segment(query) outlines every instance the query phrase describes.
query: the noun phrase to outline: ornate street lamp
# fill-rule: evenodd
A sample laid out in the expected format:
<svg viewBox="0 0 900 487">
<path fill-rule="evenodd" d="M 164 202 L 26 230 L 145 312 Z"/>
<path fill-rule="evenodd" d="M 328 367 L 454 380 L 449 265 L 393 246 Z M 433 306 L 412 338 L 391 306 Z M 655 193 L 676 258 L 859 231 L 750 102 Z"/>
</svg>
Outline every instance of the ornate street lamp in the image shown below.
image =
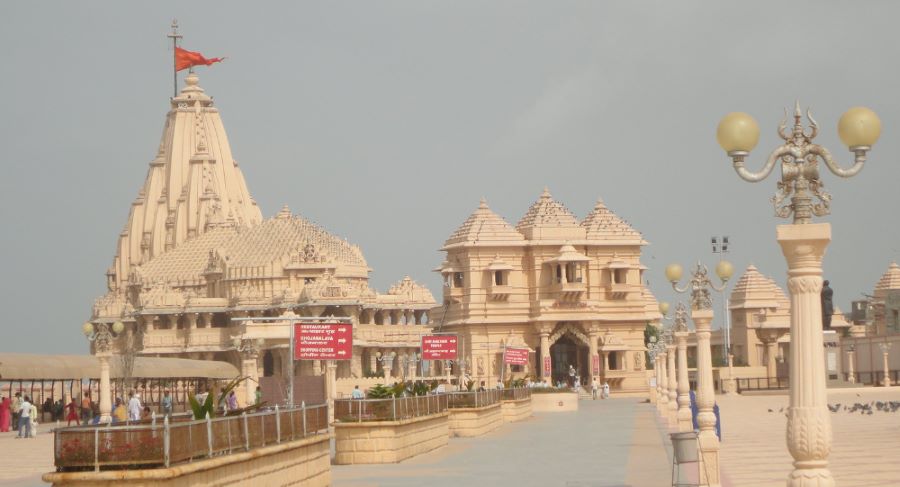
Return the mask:
<svg viewBox="0 0 900 487">
<path fill-rule="evenodd" d="M 690 292 L 691 308 L 691 316 L 695 325 L 697 341 L 697 390 L 696 399 L 698 411 L 697 419 L 700 430 L 698 438 L 701 452 L 701 485 L 720 486 L 719 451 L 719 442 L 715 430 L 716 419 L 713 411 L 715 400 L 713 381 L 710 339 L 713 315 L 710 289 L 720 292 L 725 290 L 727 282 L 733 274 L 733 267 L 728 261 L 722 260 L 716 265 L 716 273 L 722 284 L 718 287 L 709 279 L 707 267 L 698 262 L 687 285 L 681 289 L 677 286 L 683 275 L 683 268 L 678 264 L 671 264 L 664 269 L 666 276 L 675 291 L 679 293 Z"/>
<path fill-rule="evenodd" d="M 776 226 L 776 237 L 788 264 L 788 286 L 791 295 L 790 400 L 787 415 L 787 444 L 794 461 L 794 469 L 787 480 L 790 487 L 835 485 L 826 463 L 832 440 L 831 423 L 827 406 L 820 295 L 822 287 L 822 259 L 831 236 L 831 229 L 828 223 L 812 224 L 812 217 L 830 213 L 831 195 L 824 191 L 819 172 L 819 162 L 823 163 L 835 175 L 846 178 L 856 175 L 863 167 L 867 153 L 880 136 L 881 123 L 877 115 L 869 108 L 857 107 L 845 111 L 838 124 L 838 135 L 854 156 L 850 169 L 840 168 L 827 149 L 813 142 L 820 129 L 808 110 L 809 131 L 804 130 L 799 102 L 795 106 L 793 128 L 787 132 L 787 111 L 778 129 L 778 134 L 785 142 L 772 151 L 761 171 L 754 173 L 744 168 L 744 161 L 759 140 L 759 126 L 751 116 L 745 113 L 730 113 L 720 121 L 717 132 L 717 140 L 733 162 L 734 169 L 743 180 L 756 183 L 768 177 L 777 163 L 781 163 L 782 176 L 772 200 L 777 216 L 785 218 L 793 216 L 793 224 Z"/>
<path fill-rule="evenodd" d="M 112 355 L 113 340 L 124 331 L 125 325 L 120 321 L 115 321 L 111 327 L 105 323 L 96 323 L 86 322 L 83 326 L 82 330 L 87 339 L 93 343 L 95 355 L 99 359 L 100 367 L 99 407 L 101 423 L 111 423 L 112 419 L 110 376 L 109 360 Z"/>
<path fill-rule="evenodd" d="M 891 349 L 892 343 L 888 342 L 884 342 L 879 344 L 879 348 L 881 349 L 883 356 L 883 360 L 884 376 L 882 384 L 885 387 L 890 387 L 891 385 L 890 375 L 889 368 L 889 354 Z"/>
<path fill-rule="evenodd" d="M 687 321 L 687 312 L 684 304 L 679 302 L 676 306 L 672 329 L 677 349 L 677 424 L 679 432 L 693 431 L 687 358 L 687 339 L 690 333 Z"/>
</svg>

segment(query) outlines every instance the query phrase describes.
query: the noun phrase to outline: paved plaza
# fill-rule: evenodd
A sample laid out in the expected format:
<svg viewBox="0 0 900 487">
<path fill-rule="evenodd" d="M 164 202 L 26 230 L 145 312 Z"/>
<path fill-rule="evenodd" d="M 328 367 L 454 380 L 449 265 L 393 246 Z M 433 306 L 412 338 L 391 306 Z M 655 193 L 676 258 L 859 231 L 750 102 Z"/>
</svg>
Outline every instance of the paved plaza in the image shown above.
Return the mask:
<svg viewBox="0 0 900 487">
<path fill-rule="evenodd" d="M 507 424 L 497 431 L 481 437 L 452 439 L 448 447 L 393 465 L 372 465 L 332 466 L 335 487 L 392 486 L 421 486 L 426 478 L 429 486 L 561 486 L 584 487 L 655 486 L 668 485 L 670 478 L 669 457 L 655 415 L 655 407 L 638 399 L 613 399 L 604 401 L 581 401 L 577 413 L 537 413 L 530 419 L 519 423 Z"/>
<path fill-rule="evenodd" d="M 658 419 L 655 407 L 639 399 L 614 399 L 605 401 L 581 401 L 577 413 L 537 413 L 524 422 L 503 425 L 499 430 L 478 438 L 453 438 L 448 447 L 396 464 L 333 466 L 334 485 L 338 487 L 419 486 L 425 478 L 431 486 L 495 486 L 500 485 L 590 487 L 648 487 L 669 485 L 671 459 L 665 427 Z M 895 452 L 900 450 L 900 412 L 883 412 L 872 406 L 872 412 L 848 412 L 844 407 L 900 400 L 900 388 L 882 389 L 863 388 L 829 392 L 829 404 L 841 406 L 832 415 L 834 438 L 829 464 L 839 487 L 869 487 L 895 485 L 900 476 L 900 464 L 895 462 Z M 761 396 L 717 396 L 723 420 L 722 469 L 724 487 L 756 487 L 782 485 L 791 469 L 791 462 L 784 440 L 786 395 Z M 0 436 L 0 486 L 42 486 L 40 475 L 53 470 L 52 435 L 44 431 L 34 440 L 16 440 L 10 432 Z"/>
</svg>

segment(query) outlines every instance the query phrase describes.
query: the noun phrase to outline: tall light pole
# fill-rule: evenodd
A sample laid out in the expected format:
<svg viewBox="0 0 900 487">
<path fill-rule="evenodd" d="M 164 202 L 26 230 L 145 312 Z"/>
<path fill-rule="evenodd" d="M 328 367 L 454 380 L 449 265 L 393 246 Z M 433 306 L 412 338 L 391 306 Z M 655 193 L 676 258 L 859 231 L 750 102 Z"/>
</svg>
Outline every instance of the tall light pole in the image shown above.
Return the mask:
<svg viewBox="0 0 900 487">
<path fill-rule="evenodd" d="M 723 361 L 727 362 L 728 356 L 731 352 L 731 327 L 729 307 L 729 295 L 723 292 L 723 336 L 724 340 L 723 357 Z M 712 253 L 720 255 L 720 260 L 726 260 L 730 245 L 729 236 L 711 236 Z"/>
<path fill-rule="evenodd" d="M 698 262 L 692 274 L 689 285 L 682 288 L 677 287 L 683 275 L 683 268 L 678 264 L 670 264 L 665 271 L 666 276 L 675 291 L 681 293 L 690 291 L 691 303 L 691 316 L 695 325 L 697 341 L 697 370 L 698 380 L 697 391 L 698 423 L 700 430 L 698 438 L 701 454 L 700 485 L 714 487 L 720 485 L 719 451 L 719 442 L 715 430 L 716 419 L 713 411 L 715 400 L 713 381 L 710 339 L 713 315 L 710 289 L 720 292 L 724 291 L 728 280 L 733 275 L 733 266 L 727 261 L 721 260 L 716 267 L 716 274 L 722 282 L 722 286 L 715 286 L 708 276 L 708 268 Z"/>
<path fill-rule="evenodd" d="M 787 110 L 777 132 L 784 142 L 770 153 L 762 170 L 756 173 L 745 169 L 744 161 L 759 140 L 759 126 L 751 116 L 745 113 L 729 113 L 718 124 L 717 140 L 732 160 L 734 169 L 743 180 L 757 183 L 766 178 L 780 161 L 782 175 L 772 200 L 776 216 L 786 218 L 793 215 L 793 224 L 776 226 L 776 238 L 788 263 L 788 286 L 791 296 L 790 399 L 787 417 L 787 446 L 794 460 L 794 468 L 787 480 L 788 487 L 822 487 L 835 485 L 826 461 L 831 450 L 832 434 L 825 387 L 826 373 L 824 361 L 821 298 L 822 282 L 822 260 L 832 234 L 829 223 L 812 224 L 812 216 L 824 216 L 830 212 L 831 195 L 825 192 L 819 174 L 820 162 L 838 177 L 853 177 L 863 168 L 867 153 L 880 136 L 881 124 L 877 115 L 868 108 L 856 107 L 845 112 L 838 123 L 839 136 L 853 154 L 853 164 L 848 170 L 840 167 L 827 149 L 813 142 L 820 128 L 807 109 L 809 132 L 803 128 L 801 107 L 796 103 L 793 128 L 787 131 Z"/>
</svg>

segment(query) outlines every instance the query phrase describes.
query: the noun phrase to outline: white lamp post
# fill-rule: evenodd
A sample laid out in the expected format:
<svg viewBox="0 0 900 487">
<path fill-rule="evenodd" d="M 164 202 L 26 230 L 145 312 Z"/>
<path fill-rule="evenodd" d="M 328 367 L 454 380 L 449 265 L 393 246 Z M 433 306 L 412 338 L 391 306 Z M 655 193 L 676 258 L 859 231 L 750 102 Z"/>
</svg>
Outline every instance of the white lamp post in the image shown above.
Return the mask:
<svg viewBox="0 0 900 487">
<path fill-rule="evenodd" d="M 782 176 L 772 200 L 777 216 L 785 218 L 793 215 L 793 224 L 776 226 L 776 237 L 788 264 L 788 285 L 791 296 L 790 399 L 787 416 L 787 446 L 794 460 L 794 469 L 789 476 L 787 485 L 791 487 L 811 487 L 834 486 L 834 481 L 826 463 L 832 443 L 831 422 L 827 408 L 820 294 L 822 287 L 822 260 L 831 236 L 831 226 L 826 223 L 814 224 L 811 217 L 827 215 L 830 211 L 831 195 L 824 191 L 819 174 L 820 162 L 838 177 L 852 177 L 862 169 L 867 153 L 880 136 L 881 123 L 877 115 L 869 108 L 855 107 L 845 112 L 838 124 L 839 137 L 854 155 L 853 165 L 848 169 L 840 168 L 827 149 L 813 142 L 820 128 L 807 110 L 810 131 L 806 132 L 801 121 L 802 113 L 798 102 L 795 107 L 793 128 L 787 131 L 787 111 L 777 132 L 785 142 L 770 153 L 762 170 L 757 173 L 749 172 L 744 165 L 745 159 L 758 142 L 759 126 L 751 116 L 745 113 L 730 113 L 721 120 L 717 130 L 717 140 L 732 160 L 734 169 L 742 179 L 751 182 L 760 182 L 771 173 L 777 163 L 781 162 Z"/>
<path fill-rule="evenodd" d="M 110 369 L 109 360 L 112 355 L 113 340 L 124 331 L 125 325 L 120 321 L 116 321 L 111 328 L 105 323 L 96 323 L 86 322 L 83 326 L 82 330 L 88 340 L 93 343 L 95 354 L 99 361 L 100 366 L 99 407 L 101 423 L 111 423 L 112 419 L 110 376 Z"/>
<path fill-rule="evenodd" d="M 697 370 L 698 380 L 696 397 L 698 410 L 699 439 L 701 454 L 700 485 L 715 487 L 720 485 L 719 452 L 719 442 L 715 430 L 716 419 L 713 411 L 715 400 L 713 381 L 710 339 L 713 315 L 710 289 L 720 292 L 724 291 L 726 283 L 733 273 L 733 267 L 728 261 L 722 260 L 716 265 L 716 273 L 723 284 L 716 287 L 708 277 L 708 268 L 698 262 L 688 286 L 679 289 L 678 284 L 683 274 L 683 268 L 678 264 L 670 264 L 665 271 L 666 276 L 675 291 L 681 293 L 690 291 L 691 303 L 691 316 L 695 325 L 697 341 Z"/>
<path fill-rule="evenodd" d="M 891 349 L 892 343 L 888 342 L 884 342 L 879 344 L 879 348 L 881 349 L 883 355 L 883 359 L 884 377 L 882 383 L 883 387 L 890 387 L 891 383 L 889 371 L 889 353 Z"/>
</svg>

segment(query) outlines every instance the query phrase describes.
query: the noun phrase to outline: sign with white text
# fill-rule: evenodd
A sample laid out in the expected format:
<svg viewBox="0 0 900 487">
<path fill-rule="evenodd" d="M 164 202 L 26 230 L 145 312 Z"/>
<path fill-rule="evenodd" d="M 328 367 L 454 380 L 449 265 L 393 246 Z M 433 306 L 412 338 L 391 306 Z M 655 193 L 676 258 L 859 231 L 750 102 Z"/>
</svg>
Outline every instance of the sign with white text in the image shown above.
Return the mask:
<svg viewBox="0 0 900 487">
<path fill-rule="evenodd" d="M 294 324 L 294 360 L 350 360 L 352 356 L 352 326 L 348 323 L 327 323 L 299 322 Z"/>
<path fill-rule="evenodd" d="M 456 360 L 458 352 L 458 339 L 457 335 L 424 335 L 421 340 L 422 360 Z"/>
<path fill-rule="evenodd" d="M 504 355 L 504 363 L 514 365 L 527 365 L 530 350 L 526 348 L 506 348 Z"/>
</svg>

